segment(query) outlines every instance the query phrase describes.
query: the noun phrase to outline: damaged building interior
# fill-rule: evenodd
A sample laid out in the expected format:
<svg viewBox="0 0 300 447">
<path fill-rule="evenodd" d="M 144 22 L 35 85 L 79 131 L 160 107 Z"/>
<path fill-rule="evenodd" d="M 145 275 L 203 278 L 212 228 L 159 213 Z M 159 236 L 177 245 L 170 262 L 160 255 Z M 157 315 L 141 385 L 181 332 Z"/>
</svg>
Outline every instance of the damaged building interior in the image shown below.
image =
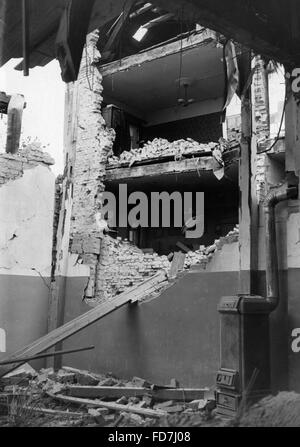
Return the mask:
<svg viewBox="0 0 300 447">
<path fill-rule="evenodd" d="M 292 0 L 283 8 L 283 1 L 251 2 L 191 0 L 120 1 L 46 0 L 42 8 L 36 0 L 23 0 L 23 10 L 16 0 L 0 1 L 0 10 L 8 25 L 0 27 L 0 36 L 4 44 L 0 52 L 0 66 L 12 58 L 24 57 L 17 67 L 26 77 L 35 66 L 44 66 L 56 57 L 61 65 L 62 82 L 66 82 L 64 137 L 64 173 L 56 178 L 50 167 L 56 162 L 35 142 L 19 148 L 22 116 L 26 111 L 26 97 L 0 92 L 0 113 L 7 115 L 6 152 L 0 154 L 1 249 L 0 254 L 0 336 L 0 404 L 16 392 L 10 387 L 31 377 L 27 389 L 43 392 L 57 404 L 56 416 L 70 408 L 78 419 L 78 404 L 91 406 L 82 417 L 88 425 L 87 415 L 104 426 L 117 423 L 145 426 L 172 414 L 201 419 L 198 425 L 205 424 L 207 413 L 213 410 L 218 422 L 238 416 L 241 406 L 282 391 L 300 391 L 298 356 L 291 348 L 293 330 L 300 325 L 298 294 L 300 261 L 299 242 L 299 101 L 292 87 L 294 78 L 285 74 L 286 94 L 278 99 L 280 113 L 271 114 L 270 81 L 277 69 L 291 74 L 297 65 L 300 40 L 300 7 Z M 178 195 L 204 193 L 204 229 L 198 237 L 187 237 L 186 220 L 177 226 L 171 217 L 168 225 L 133 226 L 120 224 L 124 199 L 120 191 L 125 186 L 128 194 L 144 193 L 149 217 L 152 193 Z M 101 213 L 107 193 L 116 198 L 116 215 L 112 226 Z M 197 218 L 197 207 L 193 201 L 190 215 Z M 280 32 L 287 36 L 284 43 L 275 38 Z M 125 205 L 129 214 L 137 201 Z M 20 384 L 17 393 L 25 391 Z M 169 212 L 176 208 L 169 203 Z"/>
</svg>

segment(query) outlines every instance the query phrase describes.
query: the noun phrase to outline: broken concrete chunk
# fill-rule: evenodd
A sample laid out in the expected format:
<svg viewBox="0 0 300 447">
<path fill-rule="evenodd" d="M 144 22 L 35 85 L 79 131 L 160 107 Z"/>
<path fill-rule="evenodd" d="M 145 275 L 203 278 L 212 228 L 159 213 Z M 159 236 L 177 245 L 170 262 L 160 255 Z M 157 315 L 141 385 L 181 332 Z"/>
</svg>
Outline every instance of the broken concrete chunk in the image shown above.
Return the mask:
<svg viewBox="0 0 300 447">
<path fill-rule="evenodd" d="M 151 388 L 151 384 L 145 380 L 141 378 L 138 377 L 134 377 L 131 381 L 132 384 L 137 387 L 146 388 Z"/>
<path fill-rule="evenodd" d="M 52 387 L 50 389 L 52 394 L 58 394 L 65 390 L 65 386 L 63 384 L 59 383 L 54 383 Z"/>
<path fill-rule="evenodd" d="M 73 368 L 67 367 L 63 367 L 63 369 L 67 372 L 75 374 L 75 382 L 83 386 L 95 386 L 99 384 L 100 378 L 88 372 L 79 370 Z"/>
<path fill-rule="evenodd" d="M 3 378 L 8 378 L 22 375 L 22 376 L 26 375 L 31 377 L 35 377 L 39 374 L 27 363 L 25 364 L 11 372 L 5 375 Z"/>
<path fill-rule="evenodd" d="M 48 379 L 48 374 L 44 373 L 43 374 L 39 374 L 36 380 L 38 384 L 46 383 Z"/>
<path fill-rule="evenodd" d="M 97 409 L 89 409 L 88 412 L 88 414 L 94 418 L 98 425 L 105 425 L 106 421 L 106 420 L 101 412 Z"/>
<path fill-rule="evenodd" d="M 144 401 L 147 407 L 152 407 L 154 402 L 153 396 L 149 395 L 144 395 L 143 398 L 143 403 Z"/>
<path fill-rule="evenodd" d="M 188 403 L 187 406 L 191 409 L 195 411 L 206 409 L 205 408 L 208 402 L 206 399 L 199 399 Z"/>
<path fill-rule="evenodd" d="M 174 378 L 172 380 L 171 378 L 170 385 L 168 385 L 172 388 L 179 388 L 180 385 L 178 381 Z"/>
<path fill-rule="evenodd" d="M 115 402 L 118 404 L 125 405 L 128 403 L 128 399 L 124 396 L 123 396 Z"/>
<path fill-rule="evenodd" d="M 67 372 L 63 370 L 61 370 L 57 372 L 59 373 L 52 373 L 48 375 L 48 378 L 51 380 L 58 381 L 58 382 L 67 384 L 68 383 L 75 383 L 75 374 L 73 373 Z"/>
<path fill-rule="evenodd" d="M 136 405 L 137 404 L 140 402 L 140 399 L 136 397 L 131 397 L 128 399 L 128 403 Z"/>
<path fill-rule="evenodd" d="M 106 378 L 108 379 L 103 380 L 98 383 L 99 386 L 113 386 L 117 384 L 119 382 L 115 379 L 111 378 Z"/>
<path fill-rule="evenodd" d="M 120 417 L 122 417 L 122 424 L 120 425 L 127 426 L 125 425 L 139 426 L 144 425 L 144 418 L 139 415 L 132 413 L 128 413 L 122 412 L 121 414 L 120 412 Z"/>
</svg>

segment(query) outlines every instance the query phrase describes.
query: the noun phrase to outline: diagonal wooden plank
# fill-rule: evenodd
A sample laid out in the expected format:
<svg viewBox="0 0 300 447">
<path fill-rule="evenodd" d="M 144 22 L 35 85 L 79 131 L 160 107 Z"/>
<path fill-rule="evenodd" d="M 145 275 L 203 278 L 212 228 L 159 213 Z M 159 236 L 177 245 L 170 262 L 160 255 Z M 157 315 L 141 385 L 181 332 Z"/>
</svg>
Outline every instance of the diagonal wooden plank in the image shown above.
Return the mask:
<svg viewBox="0 0 300 447">
<path fill-rule="evenodd" d="M 133 303 L 144 297 L 153 286 L 165 280 L 166 278 L 166 272 L 159 272 L 159 273 L 151 277 L 140 284 L 131 288 L 130 290 L 119 295 L 108 302 L 99 305 L 84 314 L 56 329 L 13 354 L 3 359 L 5 361 L 17 359 L 31 355 L 36 355 L 54 346 L 58 343 L 66 339 L 111 313 L 128 303 Z M 1 377 L 20 366 L 20 362 L 11 365 L 7 365 L 0 367 L 0 377 Z"/>
<path fill-rule="evenodd" d="M 106 408 L 113 411 L 128 412 L 141 415 L 147 417 L 160 418 L 165 416 L 168 414 L 165 412 L 160 410 L 156 410 L 140 408 L 130 405 L 124 405 L 115 403 L 105 402 L 98 400 L 94 400 L 82 399 L 73 397 L 69 397 L 62 395 L 54 395 L 50 393 L 46 393 L 51 397 L 57 400 L 67 403 L 82 405 L 88 405 L 89 407 L 93 407 L 100 408 L 98 407 Z"/>
<path fill-rule="evenodd" d="M 95 399 L 95 398 L 116 399 L 120 398 L 124 396 L 128 398 L 133 397 L 142 397 L 145 395 L 149 395 L 158 400 L 166 401 L 171 400 L 188 401 L 204 399 L 208 390 L 207 388 L 167 388 L 151 389 L 143 387 L 138 387 L 128 386 L 124 387 L 116 386 L 111 387 L 107 386 L 83 386 L 73 385 L 68 387 L 67 394 L 73 397 Z"/>
</svg>

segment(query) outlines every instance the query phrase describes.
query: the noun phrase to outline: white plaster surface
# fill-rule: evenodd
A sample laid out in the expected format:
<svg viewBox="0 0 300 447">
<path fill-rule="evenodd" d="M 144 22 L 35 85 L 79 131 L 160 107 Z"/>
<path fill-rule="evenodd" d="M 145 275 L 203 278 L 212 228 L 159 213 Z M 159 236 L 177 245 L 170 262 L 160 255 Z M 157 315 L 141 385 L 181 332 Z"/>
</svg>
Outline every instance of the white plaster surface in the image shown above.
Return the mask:
<svg viewBox="0 0 300 447">
<path fill-rule="evenodd" d="M 215 252 L 214 256 L 207 266 L 206 271 L 213 272 L 235 272 L 239 270 L 239 242 L 224 245 L 221 250 Z"/>
<path fill-rule="evenodd" d="M 288 268 L 300 268 L 300 213 L 294 213 L 290 214 L 287 225 L 288 225 L 287 238 L 287 246 Z"/>
<path fill-rule="evenodd" d="M 9 275 L 42 276 L 49 277 L 51 273 L 52 241 L 53 237 L 53 223 L 55 180 L 55 175 L 46 167 L 40 165 L 34 168 L 26 170 L 21 178 L 7 183 L 0 188 L 0 275 Z"/>
</svg>

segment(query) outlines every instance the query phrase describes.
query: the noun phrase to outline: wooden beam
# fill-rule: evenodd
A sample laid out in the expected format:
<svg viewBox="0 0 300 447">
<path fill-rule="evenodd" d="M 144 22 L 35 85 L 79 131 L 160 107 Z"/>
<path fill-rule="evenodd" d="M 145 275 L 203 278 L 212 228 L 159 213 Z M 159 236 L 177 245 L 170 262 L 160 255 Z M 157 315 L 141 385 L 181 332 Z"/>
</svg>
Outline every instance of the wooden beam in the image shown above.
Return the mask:
<svg viewBox="0 0 300 447">
<path fill-rule="evenodd" d="M 127 386 L 125 387 L 89 386 L 69 386 L 67 390 L 68 395 L 73 397 L 88 398 L 92 399 L 97 398 L 118 399 L 124 396 L 125 398 L 136 397 L 142 397 L 145 395 L 150 395 L 155 399 L 165 401 L 171 400 L 182 401 L 189 401 L 203 399 L 208 391 L 208 389 L 198 388 L 200 389 L 186 388 L 176 388 L 172 389 L 166 388 L 156 389 L 152 389 L 141 387 L 131 387 Z"/>
<path fill-rule="evenodd" d="M 67 403 L 82 405 L 86 405 L 90 407 L 98 408 L 102 407 L 114 411 L 124 412 L 128 412 L 141 415 L 146 417 L 155 418 L 160 418 L 166 416 L 167 414 L 166 412 L 158 410 L 144 409 L 129 405 L 124 405 L 113 403 L 106 402 L 99 400 L 94 400 L 82 399 L 73 397 L 69 397 L 62 395 L 56 394 L 58 395 L 53 395 L 50 393 L 46 393 L 51 397 L 57 400 Z"/>
<path fill-rule="evenodd" d="M 171 266 L 169 274 L 169 278 L 172 279 L 176 278 L 178 273 L 184 269 L 184 265 L 186 256 L 186 254 L 181 252 L 175 252 L 174 255 Z"/>
<path fill-rule="evenodd" d="M 199 46 L 206 45 L 215 41 L 216 37 L 215 33 L 210 30 L 205 30 L 191 35 L 181 41 L 180 39 L 174 42 L 146 51 L 104 65 L 99 65 L 100 71 L 103 77 L 111 75 L 117 72 L 121 72 L 148 62 L 166 57 L 172 54 L 176 54 L 183 50 L 189 50 Z"/>
<path fill-rule="evenodd" d="M 180 4 L 171 0 L 154 0 L 154 3 L 166 10 L 171 12 L 175 12 L 182 20 L 189 20 L 193 23 L 198 23 L 203 26 L 216 31 L 224 36 L 242 44 L 247 47 L 252 49 L 257 53 L 278 61 L 283 64 L 291 62 L 297 62 L 299 57 L 297 51 L 298 41 L 289 42 L 289 46 L 284 39 L 271 40 L 268 32 L 268 28 L 257 18 L 248 19 L 246 26 L 239 18 L 245 15 L 244 2 L 231 2 L 222 0 L 212 2 L 207 0 L 180 0 Z M 232 13 L 233 6 L 238 10 L 239 14 L 235 19 Z M 272 20 L 271 25 L 271 30 L 278 29 L 278 24 Z M 282 35 L 287 36 L 286 30 L 286 26 L 281 26 Z M 281 7 L 284 12 L 285 9 L 283 4 Z M 278 31 L 277 36 L 280 35 L 280 31 Z M 275 0 L 274 5 L 279 0 Z M 283 20 L 282 25 L 286 25 Z"/>
<path fill-rule="evenodd" d="M 258 207 L 257 192 L 256 169 L 257 145 L 254 110 L 252 102 L 253 95 L 251 84 L 244 92 L 242 98 L 241 119 L 242 123 L 241 150 L 239 177 L 240 198 L 239 219 L 239 225 L 240 237 L 239 235 L 240 264 L 239 293 L 246 294 L 259 293 L 256 291 L 257 283 L 255 276 L 258 269 Z M 245 50 L 243 57 L 242 66 L 244 74 L 245 86 L 247 83 L 247 79 L 252 77 L 252 73 L 251 64 L 252 56 L 251 52 Z"/>
<path fill-rule="evenodd" d="M 201 157 L 189 158 L 177 161 L 164 162 L 162 157 L 161 162 L 152 164 L 136 165 L 129 167 L 110 168 L 106 170 L 106 181 L 109 182 L 127 179 L 149 177 L 164 175 L 179 174 L 195 172 L 203 170 L 204 171 L 213 171 L 215 164 L 212 156 Z M 224 154 L 223 158 L 226 165 L 234 162 L 238 160 L 240 153 L 240 149 L 238 148 Z"/>
<path fill-rule="evenodd" d="M 52 353 L 46 354 L 41 354 L 29 357 L 21 358 L 17 360 L 15 359 L 6 361 L 2 361 L 0 362 L 0 366 L 9 365 L 13 363 L 23 363 L 21 364 L 27 363 L 34 360 L 57 356 L 60 355 L 66 355 L 68 354 L 81 352 L 91 350 L 95 348 L 94 346 L 89 346 L 89 347 L 70 350 L 57 351 Z"/>
<path fill-rule="evenodd" d="M 196 172 L 197 170 L 203 170 L 208 171 L 213 170 L 213 161 L 212 157 L 202 157 L 204 158 L 190 159 L 186 159 L 178 161 L 157 163 L 141 166 L 135 166 L 128 168 L 106 169 L 106 180 L 107 182 L 127 179 L 149 177 L 174 174 Z"/>
<path fill-rule="evenodd" d="M 155 285 L 165 280 L 166 276 L 166 272 L 161 272 L 146 280 L 140 284 L 131 288 L 130 290 L 119 295 L 108 302 L 99 305 L 73 320 L 56 329 L 27 346 L 2 360 L 6 361 L 15 359 L 16 361 L 22 357 L 26 357 L 30 355 L 35 355 L 47 350 L 62 341 L 66 339 L 111 313 L 123 306 L 127 304 L 136 302 L 145 296 L 150 289 Z M 13 364 L 0 367 L 0 378 L 20 366 L 20 362 Z"/>
<path fill-rule="evenodd" d="M 8 105 L 7 113 L 8 117 L 7 122 L 7 130 L 6 149 L 6 153 L 16 154 L 19 149 L 20 140 L 22 127 L 22 121 L 23 111 L 25 104 L 23 95 L 13 95 Z"/>
<path fill-rule="evenodd" d="M 112 53 L 112 49 L 117 39 L 119 38 L 122 31 L 129 18 L 129 16 L 135 3 L 136 3 L 136 0 L 128 0 L 125 4 L 124 8 L 119 17 L 119 18 L 116 23 L 102 52 L 102 57 L 106 59 Z"/>
<path fill-rule="evenodd" d="M 29 8 L 29 0 L 22 0 L 22 22 L 23 44 L 23 67 L 24 65 L 23 72 L 24 76 L 29 76 L 30 54 L 30 26 L 29 19 L 30 15 Z"/>
</svg>

